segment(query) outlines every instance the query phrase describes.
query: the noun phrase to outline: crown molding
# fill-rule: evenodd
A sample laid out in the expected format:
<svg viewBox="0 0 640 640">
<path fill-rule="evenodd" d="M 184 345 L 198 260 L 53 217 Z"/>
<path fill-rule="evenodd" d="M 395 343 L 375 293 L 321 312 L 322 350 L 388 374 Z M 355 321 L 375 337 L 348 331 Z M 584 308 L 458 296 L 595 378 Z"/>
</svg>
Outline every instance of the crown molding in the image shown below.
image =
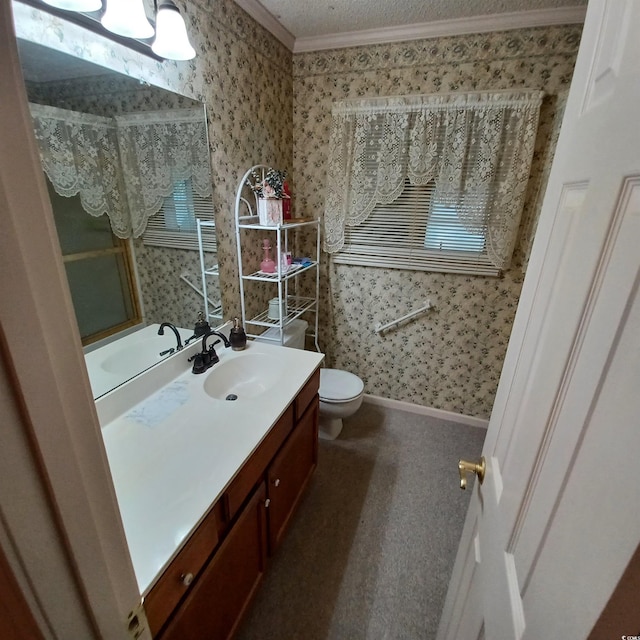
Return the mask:
<svg viewBox="0 0 640 640">
<path fill-rule="evenodd" d="M 347 32 L 322 36 L 295 39 L 292 51 L 298 53 L 414 40 L 468 34 L 567 24 L 580 24 L 584 22 L 587 7 L 579 6 L 498 14 L 414 24 L 403 26 Z M 253 4 L 256 0 L 235 0 L 240 4 Z M 284 46 L 290 46 L 283 41 Z"/>
<path fill-rule="evenodd" d="M 235 0 L 235 2 L 262 26 L 275 36 L 281 43 L 291 51 L 294 51 L 295 36 L 288 31 L 271 13 L 267 11 L 261 3 L 257 0 Z"/>
</svg>

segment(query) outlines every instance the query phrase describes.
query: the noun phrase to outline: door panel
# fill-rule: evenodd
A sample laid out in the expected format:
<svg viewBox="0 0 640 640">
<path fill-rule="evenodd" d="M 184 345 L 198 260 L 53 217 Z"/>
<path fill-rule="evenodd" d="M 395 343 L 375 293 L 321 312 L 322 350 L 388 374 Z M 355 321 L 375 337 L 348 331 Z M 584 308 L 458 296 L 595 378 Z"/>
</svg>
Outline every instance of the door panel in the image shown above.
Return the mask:
<svg viewBox="0 0 640 640">
<path fill-rule="evenodd" d="M 640 542 L 640 517 L 631 506 L 640 502 L 640 489 L 630 476 L 640 445 L 640 315 L 637 291 L 640 284 L 640 131 L 636 118 L 640 107 L 640 40 L 632 35 L 640 32 L 640 4 L 631 0 L 592 0 L 589 4 L 581 48 L 529 266 L 483 452 L 488 464 L 483 485 L 476 483 L 437 638 L 476 639 L 474 625 L 481 626 L 487 640 L 586 638 Z"/>
</svg>

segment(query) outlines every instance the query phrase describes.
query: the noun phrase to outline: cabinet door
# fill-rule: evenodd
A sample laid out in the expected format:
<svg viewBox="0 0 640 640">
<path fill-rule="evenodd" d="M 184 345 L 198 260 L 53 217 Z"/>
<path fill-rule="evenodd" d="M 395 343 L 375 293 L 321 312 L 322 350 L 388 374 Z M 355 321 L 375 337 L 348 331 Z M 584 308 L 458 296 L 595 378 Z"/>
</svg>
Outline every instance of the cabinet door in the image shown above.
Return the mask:
<svg viewBox="0 0 640 640">
<path fill-rule="evenodd" d="M 266 561 L 266 525 L 265 508 L 266 490 L 263 482 L 255 491 L 252 498 L 243 510 L 208 566 L 203 572 L 162 636 L 162 640 L 225 640 L 232 636 L 245 610 L 249 604 L 264 574 Z"/>
<path fill-rule="evenodd" d="M 268 495 L 270 500 L 268 510 L 269 532 L 269 550 L 271 555 L 279 545 L 289 520 L 299 501 L 317 463 L 317 437 L 319 401 L 317 395 L 298 422 L 292 433 L 268 469 Z"/>
</svg>

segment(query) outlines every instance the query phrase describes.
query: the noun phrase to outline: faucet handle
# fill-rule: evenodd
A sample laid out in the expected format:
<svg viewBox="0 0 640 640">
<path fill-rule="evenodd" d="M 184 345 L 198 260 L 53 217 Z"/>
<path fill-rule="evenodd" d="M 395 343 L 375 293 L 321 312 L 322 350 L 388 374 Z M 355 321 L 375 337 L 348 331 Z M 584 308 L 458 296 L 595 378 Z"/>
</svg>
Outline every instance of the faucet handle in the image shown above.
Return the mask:
<svg viewBox="0 0 640 640">
<path fill-rule="evenodd" d="M 208 365 L 205 362 L 204 355 L 209 355 L 207 354 L 198 353 L 188 359 L 188 363 L 189 362 L 193 361 L 192 370 L 192 374 L 198 374 L 203 373 L 208 369 Z"/>
</svg>

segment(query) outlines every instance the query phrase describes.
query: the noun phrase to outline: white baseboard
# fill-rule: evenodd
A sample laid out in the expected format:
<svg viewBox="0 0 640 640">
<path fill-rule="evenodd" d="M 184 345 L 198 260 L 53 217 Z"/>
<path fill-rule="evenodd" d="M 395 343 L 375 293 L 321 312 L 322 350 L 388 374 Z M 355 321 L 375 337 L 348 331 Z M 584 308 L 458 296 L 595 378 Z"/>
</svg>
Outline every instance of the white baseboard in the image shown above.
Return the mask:
<svg viewBox="0 0 640 640">
<path fill-rule="evenodd" d="M 368 394 L 364 394 L 364 402 L 375 405 L 377 405 L 441 419 L 481 428 L 487 429 L 488 425 L 488 420 L 426 406 L 413 404 L 408 402 L 384 398 Z"/>
</svg>

